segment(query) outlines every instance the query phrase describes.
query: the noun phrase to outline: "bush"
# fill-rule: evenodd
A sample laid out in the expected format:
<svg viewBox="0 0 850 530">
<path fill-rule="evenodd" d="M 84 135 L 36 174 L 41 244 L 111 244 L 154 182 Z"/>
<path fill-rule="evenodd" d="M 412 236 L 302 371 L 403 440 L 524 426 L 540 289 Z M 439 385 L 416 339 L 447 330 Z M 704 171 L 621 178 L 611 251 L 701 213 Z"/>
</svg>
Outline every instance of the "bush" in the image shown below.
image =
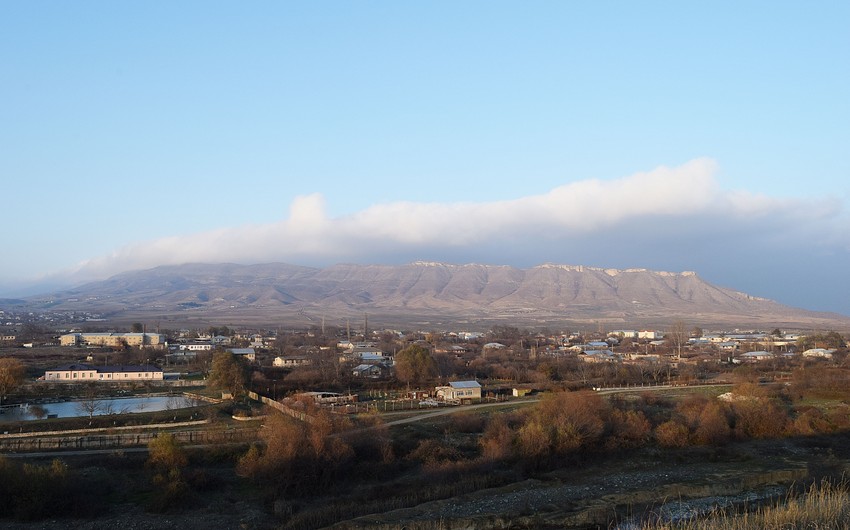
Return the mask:
<svg viewBox="0 0 850 530">
<path fill-rule="evenodd" d="M 618 449 L 638 447 L 644 445 L 649 438 L 651 433 L 651 427 L 650 423 L 641 411 L 630 410 L 626 411 L 615 409 L 611 412 L 609 421 L 610 429 L 610 433 L 605 446 L 610 449 Z"/>
<path fill-rule="evenodd" d="M 657 441 L 662 447 L 673 448 L 679 448 L 684 447 L 688 444 L 689 434 L 688 427 L 676 420 L 670 420 L 659 425 L 655 430 L 655 437 Z"/>
</svg>

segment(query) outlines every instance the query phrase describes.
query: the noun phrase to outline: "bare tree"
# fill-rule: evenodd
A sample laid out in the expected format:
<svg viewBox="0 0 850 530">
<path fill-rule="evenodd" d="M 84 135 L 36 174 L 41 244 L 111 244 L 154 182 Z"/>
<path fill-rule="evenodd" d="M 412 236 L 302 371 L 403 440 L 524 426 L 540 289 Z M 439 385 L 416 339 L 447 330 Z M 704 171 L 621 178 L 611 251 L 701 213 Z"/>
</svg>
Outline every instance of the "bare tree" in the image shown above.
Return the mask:
<svg viewBox="0 0 850 530">
<path fill-rule="evenodd" d="M 673 324 L 667 334 L 667 339 L 670 344 L 676 353 L 676 358 L 680 360 L 683 347 L 688 342 L 689 336 L 687 325 L 682 321 L 675 321 Z"/>
<path fill-rule="evenodd" d="M 87 386 L 82 399 L 77 404 L 77 409 L 89 418 L 90 422 L 94 418 L 92 417 L 102 411 L 102 403 L 98 398 L 97 392 L 94 383 Z"/>
</svg>

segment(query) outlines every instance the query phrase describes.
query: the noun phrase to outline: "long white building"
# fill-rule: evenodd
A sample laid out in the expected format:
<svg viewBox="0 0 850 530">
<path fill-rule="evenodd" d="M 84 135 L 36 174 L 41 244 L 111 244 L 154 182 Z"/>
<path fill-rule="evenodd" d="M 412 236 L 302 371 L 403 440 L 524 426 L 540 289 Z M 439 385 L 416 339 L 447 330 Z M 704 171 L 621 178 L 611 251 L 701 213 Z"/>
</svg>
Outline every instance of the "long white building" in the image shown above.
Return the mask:
<svg viewBox="0 0 850 530">
<path fill-rule="evenodd" d="M 77 346 L 82 345 L 106 347 L 121 347 L 125 346 L 147 348 L 161 349 L 165 347 L 166 339 L 164 335 L 153 333 L 115 333 L 108 332 L 104 333 L 71 333 L 60 336 L 60 346 Z"/>
<path fill-rule="evenodd" d="M 50 382 L 123 382 L 146 381 L 163 381 L 163 369 L 150 365 L 129 365 L 97 366 L 85 364 L 69 364 L 45 371 L 44 380 Z"/>
</svg>

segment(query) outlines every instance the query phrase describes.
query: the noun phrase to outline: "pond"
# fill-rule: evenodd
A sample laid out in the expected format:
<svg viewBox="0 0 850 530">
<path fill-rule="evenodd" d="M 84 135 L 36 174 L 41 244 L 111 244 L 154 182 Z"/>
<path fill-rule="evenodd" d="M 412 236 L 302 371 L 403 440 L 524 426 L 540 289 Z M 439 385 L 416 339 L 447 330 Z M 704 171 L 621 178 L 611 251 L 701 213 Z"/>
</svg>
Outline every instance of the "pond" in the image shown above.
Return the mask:
<svg viewBox="0 0 850 530">
<path fill-rule="evenodd" d="M 91 399 L 83 399 L 52 403 L 34 404 L 9 407 L 4 407 L 0 412 L 0 422 L 9 422 L 26 421 L 44 418 L 66 418 L 96 416 L 115 414 L 127 414 L 168 410 L 174 410 L 193 407 L 205 404 L 201 401 L 181 395 L 170 396 L 152 396 L 117 398 Z"/>
</svg>

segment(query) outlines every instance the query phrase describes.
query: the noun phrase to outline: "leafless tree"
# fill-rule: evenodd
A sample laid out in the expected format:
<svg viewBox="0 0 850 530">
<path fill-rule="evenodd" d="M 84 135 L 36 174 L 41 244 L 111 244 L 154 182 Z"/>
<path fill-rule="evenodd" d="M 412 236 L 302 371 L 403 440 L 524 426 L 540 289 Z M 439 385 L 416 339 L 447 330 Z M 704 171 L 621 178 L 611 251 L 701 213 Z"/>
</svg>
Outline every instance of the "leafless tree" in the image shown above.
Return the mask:
<svg viewBox="0 0 850 530">
<path fill-rule="evenodd" d="M 683 347 L 687 344 L 689 338 L 689 334 L 687 326 L 683 321 L 675 321 L 673 324 L 667 334 L 667 339 L 670 344 L 676 353 L 676 358 L 680 360 Z"/>
<path fill-rule="evenodd" d="M 97 392 L 93 383 L 87 386 L 82 399 L 77 404 L 77 409 L 88 417 L 91 422 L 93 416 L 102 411 L 103 407 L 102 403 L 98 398 Z"/>
</svg>

